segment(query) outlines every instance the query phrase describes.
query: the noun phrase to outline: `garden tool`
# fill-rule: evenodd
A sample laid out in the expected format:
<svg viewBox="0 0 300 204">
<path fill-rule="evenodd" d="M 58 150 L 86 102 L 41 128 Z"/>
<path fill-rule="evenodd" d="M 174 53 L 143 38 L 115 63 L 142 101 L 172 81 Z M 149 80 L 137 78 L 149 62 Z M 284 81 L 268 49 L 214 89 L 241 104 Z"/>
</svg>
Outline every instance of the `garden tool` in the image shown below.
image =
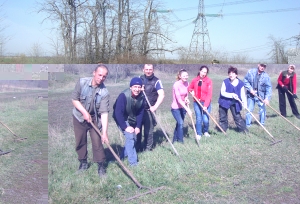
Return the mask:
<svg viewBox="0 0 300 204">
<path fill-rule="evenodd" d="M 273 145 L 277 143 L 282 142 L 282 140 L 276 141 L 274 137 L 272 135 L 259 121 L 247 107 L 245 107 L 241 100 L 239 98 L 235 99 L 240 102 L 243 107 L 248 111 L 257 122 L 267 133 L 273 140 L 273 141 L 274 142 L 269 145 Z"/>
<path fill-rule="evenodd" d="M 268 104 L 265 104 L 272 109 L 274 111 L 286 121 L 292 125 L 294 127 L 300 131 L 300 129 L 296 126 L 290 121 L 283 116 L 281 114 Z M 257 98 L 263 102 L 263 99 L 256 95 L 255 95 Z"/>
<path fill-rule="evenodd" d="M 14 136 L 14 140 L 21 141 L 27 139 L 26 137 L 24 138 L 22 138 L 18 136 L 13 132 L 12 133 L 12 129 L 11 131 L 10 128 L 0 121 L 0 123 L 10 131 Z"/>
<path fill-rule="evenodd" d="M 150 187 L 146 187 L 141 184 L 133 175 L 132 172 L 127 169 L 121 160 L 110 145 L 109 143 L 105 142 L 105 143 L 111 152 L 122 168 L 126 173 L 132 180 L 137 186 L 140 189 L 148 189 L 150 190 L 144 193 L 130 198 L 130 200 L 137 197 L 147 194 L 152 193 L 164 188 L 164 186 L 157 188 L 151 189 Z M 92 122 L 90 123 L 95 130 L 98 134 L 98 135 L 101 139 L 101 135 L 100 131 L 97 126 L 92 123 L 94 122 Z M 128 200 L 127 198 L 126 202 Z"/>
<path fill-rule="evenodd" d="M 198 145 L 200 148 L 200 146 L 197 136 L 197 132 L 195 126 L 194 120 L 193 119 L 191 115 L 190 117 L 192 122 L 193 128 L 195 134 L 195 138 Z M 189 109 L 189 104 L 188 107 Z"/>
<path fill-rule="evenodd" d="M 168 141 L 172 147 L 177 156 L 179 156 L 178 152 L 177 151 L 167 135 L 164 129 L 161 124 L 158 120 L 158 118 L 157 118 L 155 113 L 151 111 L 149 111 L 153 114 L 154 118 L 159 125 L 165 136 Z M 151 106 L 151 105 L 149 101 L 147 96 L 146 95 L 144 91 L 143 92 L 143 93 L 147 102 L 149 106 L 150 108 Z"/>
<path fill-rule="evenodd" d="M 190 92 L 189 92 L 193 97 L 197 103 L 201 106 L 202 110 L 206 111 L 205 112 L 213 121 L 224 134 L 226 135 L 226 133 L 220 126 L 216 121 L 209 113 L 208 111 L 203 109 L 203 105 L 201 103 L 197 98 L 198 97 L 196 97 Z"/>
</svg>

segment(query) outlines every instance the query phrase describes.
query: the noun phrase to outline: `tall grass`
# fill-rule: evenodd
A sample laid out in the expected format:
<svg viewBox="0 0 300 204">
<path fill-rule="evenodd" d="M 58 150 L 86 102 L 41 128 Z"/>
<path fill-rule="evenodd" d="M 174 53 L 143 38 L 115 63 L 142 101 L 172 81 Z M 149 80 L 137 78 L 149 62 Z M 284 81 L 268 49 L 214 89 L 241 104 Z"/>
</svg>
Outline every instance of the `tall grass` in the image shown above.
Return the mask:
<svg viewBox="0 0 300 204">
<path fill-rule="evenodd" d="M 141 196 L 130 201 L 130 203 L 280 203 L 284 202 L 291 203 L 299 202 L 300 189 L 299 138 L 299 132 L 271 110 L 267 108 L 267 114 L 266 127 L 276 140 L 282 140 L 282 142 L 271 146 L 272 138 L 255 122 L 250 129 L 250 135 L 245 135 L 237 132 L 230 113 L 230 127 L 227 132 L 227 136 L 215 129 L 215 124 L 210 119 L 210 138 L 203 137 L 200 141 L 200 148 L 195 141 L 193 129 L 189 117 L 185 119 L 185 129 L 184 145 L 175 142 L 174 146 L 180 155 L 176 155 L 157 124 L 155 131 L 155 149 L 150 152 L 138 153 L 139 163 L 137 167 L 129 167 L 126 158 L 124 163 L 142 185 L 154 189 L 161 186 L 166 187 L 154 193 Z M 70 101 L 71 90 L 60 94 L 56 93 L 49 95 L 49 203 L 122 203 L 128 198 L 147 191 L 147 189 L 138 189 L 134 183 L 123 171 L 106 147 L 107 163 L 107 175 L 106 179 L 100 179 L 97 174 L 97 165 L 90 163 L 93 155 L 89 154 L 90 168 L 85 173 L 75 174 L 79 164 L 74 147 L 75 142 L 71 117 L 72 105 Z M 166 73 L 159 73 L 162 77 L 166 96 L 164 101 L 157 112 L 157 117 L 171 139 L 175 125 L 175 121 L 170 111 L 171 98 L 171 89 L 175 79 Z M 110 143 L 114 150 L 119 153 L 124 141 L 111 117 L 110 116 L 109 127 L 109 135 Z M 214 91 L 212 115 L 218 120 L 218 106 L 217 102 L 220 84 L 226 75 L 211 71 L 211 77 L 214 82 Z M 106 84 L 110 92 L 111 98 L 111 107 L 120 92 L 127 87 L 130 79 L 125 83 L 118 86 L 114 84 Z M 273 98 L 270 105 L 278 110 L 277 90 L 273 89 Z M 288 107 L 288 120 L 299 127 L 300 121 L 292 115 Z M 276 74 L 271 74 L 272 82 L 275 83 Z M 254 112 L 256 117 L 258 111 L 256 107 Z M 91 145 L 89 140 L 89 153 L 91 152 Z M 245 115 L 246 111 L 241 113 Z"/>
</svg>

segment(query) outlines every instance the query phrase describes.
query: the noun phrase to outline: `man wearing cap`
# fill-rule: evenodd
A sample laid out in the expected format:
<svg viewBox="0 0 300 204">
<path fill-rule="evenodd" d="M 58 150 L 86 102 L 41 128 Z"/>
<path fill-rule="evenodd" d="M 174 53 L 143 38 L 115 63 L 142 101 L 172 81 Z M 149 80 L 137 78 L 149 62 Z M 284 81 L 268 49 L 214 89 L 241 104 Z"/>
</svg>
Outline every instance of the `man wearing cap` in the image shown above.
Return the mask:
<svg viewBox="0 0 300 204">
<path fill-rule="evenodd" d="M 278 83 L 276 88 L 278 89 L 279 102 L 279 106 L 280 112 L 282 116 L 286 117 L 286 101 L 285 94 L 286 94 L 293 113 L 299 120 L 300 118 L 300 117 L 295 101 L 296 98 L 298 98 L 296 94 L 297 92 L 297 77 L 295 71 L 295 65 L 289 65 L 289 66 L 288 70 L 281 72 L 278 78 Z"/>
<path fill-rule="evenodd" d="M 257 68 L 250 69 L 247 73 L 244 79 L 244 82 L 247 94 L 247 101 L 249 112 L 246 113 L 246 126 L 249 127 L 251 126 L 252 118 L 251 112 L 253 111 L 256 102 L 258 104 L 259 110 L 259 119 L 261 124 L 264 125 L 265 123 L 266 113 L 266 109 L 265 104 L 267 104 L 268 105 L 271 98 L 272 92 L 272 87 L 271 83 L 270 78 L 266 72 L 265 73 L 266 65 L 267 64 L 258 64 Z M 262 99 L 263 101 L 259 100 Z"/>
<path fill-rule="evenodd" d="M 116 123 L 123 133 L 125 137 L 125 145 L 122 153 L 121 158 L 124 158 L 128 156 L 128 161 L 131 166 L 136 166 L 138 163 L 137 153 L 135 148 L 136 136 L 140 132 L 144 111 L 144 103 L 145 103 L 143 94 L 141 93 L 141 89 L 143 84 L 141 79 L 138 77 L 133 77 L 130 82 L 130 88 L 125 89 L 122 93 L 120 93 L 113 107 L 114 111 L 113 112 L 113 117 Z"/>
<path fill-rule="evenodd" d="M 153 64 L 144 64 L 143 70 L 144 74 L 140 76 L 143 82 L 145 94 L 149 101 L 150 105 L 146 102 L 145 103 L 145 110 L 143 118 L 142 126 L 144 127 L 144 141 L 142 146 L 142 135 L 141 133 L 137 135 L 137 145 L 138 151 L 144 151 L 142 150 L 151 151 L 153 147 L 153 133 L 156 122 L 153 114 L 157 109 L 163 101 L 164 97 L 164 90 L 161 81 L 154 74 L 154 68 Z"/>
<path fill-rule="evenodd" d="M 73 122 L 76 144 L 75 143 L 76 149 L 80 163 L 78 173 L 88 169 L 87 154 L 88 156 L 87 145 L 87 132 L 89 131 L 92 143 L 93 161 L 98 164 L 98 175 L 101 177 L 105 176 L 106 172 L 104 165 L 105 159 L 106 159 L 104 150 L 103 143 L 109 142 L 107 134 L 108 123 L 109 101 L 109 93 L 103 82 L 104 82 L 108 74 L 108 68 L 104 65 L 98 65 L 93 72 L 93 77 L 87 77 L 79 79 L 72 94 L 72 102 L 74 106 L 73 111 Z M 101 139 L 90 123 L 93 123 L 101 129 L 102 129 Z"/>
</svg>

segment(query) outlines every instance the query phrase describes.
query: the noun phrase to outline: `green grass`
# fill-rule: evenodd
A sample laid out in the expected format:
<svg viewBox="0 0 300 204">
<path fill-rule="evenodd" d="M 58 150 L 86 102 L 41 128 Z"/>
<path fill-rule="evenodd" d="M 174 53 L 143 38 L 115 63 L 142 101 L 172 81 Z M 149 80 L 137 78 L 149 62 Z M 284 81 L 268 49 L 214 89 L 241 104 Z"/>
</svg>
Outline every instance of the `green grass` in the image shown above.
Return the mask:
<svg viewBox="0 0 300 204">
<path fill-rule="evenodd" d="M 22 141 L 15 141 L 12 133 L 2 125 L 0 125 L 0 148 L 3 150 L 13 150 L 8 154 L 0 157 L 0 164 L 1 168 L 0 175 L 0 203 L 32 203 L 39 202 L 42 197 L 47 195 L 47 170 L 48 148 L 48 135 L 47 131 L 48 127 L 48 100 L 40 100 L 35 97 L 26 97 L 26 92 L 19 92 L 14 94 L 17 96 L 17 100 L 1 100 L 0 104 L 1 112 L 1 116 L 0 120 L 12 130 L 17 136 L 22 138 L 27 137 L 27 139 Z M 47 94 L 47 90 L 42 93 Z M 34 93 L 29 91 L 28 93 Z"/>
<path fill-rule="evenodd" d="M 247 135 L 237 133 L 230 113 L 229 122 L 231 127 L 227 132 L 227 136 L 215 129 L 215 124 L 210 119 L 210 138 L 201 138 L 199 148 L 195 141 L 190 119 L 186 116 L 185 123 L 185 130 L 184 145 L 177 143 L 173 144 L 180 156 L 177 156 L 157 125 L 155 129 L 155 149 L 151 152 L 138 153 L 139 165 L 135 167 L 129 167 L 126 159 L 124 163 L 142 185 L 155 189 L 161 186 L 166 186 L 162 190 L 133 199 L 129 203 L 280 203 L 284 202 L 293 203 L 300 203 L 300 177 L 299 132 L 270 109 L 268 107 L 267 114 L 266 127 L 276 140 L 282 140 L 282 142 L 271 146 L 272 139 L 258 124 L 254 124 L 250 129 L 251 134 Z M 75 174 L 78 167 L 77 155 L 74 148 L 75 142 L 71 117 L 72 104 L 70 99 L 72 90 L 56 92 L 50 87 L 49 98 L 49 203 L 122 203 L 128 198 L 146 192 L 146 189 L 139 190 L 132 180 L 124 172 L 106 147 L 107 163 L 107 177 L 103 179 L 98 178 L 96 165 L 91 163 L 90 169 L 81 174 Z M 171 99 L 171 89 L 174 82 L 174 77 L 164 76 L 163 83 L 166 95 L 164 102 L 157 111 L 157 116 L 172 141 L 175 121 L 170 111 Z M 110 117 L 109 128 L 109 137 L 111 145 L 118 155 L 124 142 L 118 131 L 114 121 Z M 225 76 L 214 74 L 210 77 L 214 80 L 214 91 L 212 115 L 218 119 L 218 108 L 217 101 L 220 85 Z M 117 96 L 130 83 L 129 82 L 118 85 L 107 83 L 111 98 L 111 108 Z M 278 96 L 274 88 L 271 104 L 272 108 L 278 109 Z M 300 122 L 295 116 L 286 118 L 300 128 Z M 89 140 L 89 153 L 91 152 L 91 145 Z M 272 74 L 272 83 L 276 76 Z M 257 115 L 257 106 L 253 114 Z M 288 106 L 288 115 L 292 114 Z M 89 162 L 93 156 L 89 154 Z M 116 188 L 119 184 L 123 188 Z M 245 109 L 242 114 L 246 114 Z"/>
</svg>

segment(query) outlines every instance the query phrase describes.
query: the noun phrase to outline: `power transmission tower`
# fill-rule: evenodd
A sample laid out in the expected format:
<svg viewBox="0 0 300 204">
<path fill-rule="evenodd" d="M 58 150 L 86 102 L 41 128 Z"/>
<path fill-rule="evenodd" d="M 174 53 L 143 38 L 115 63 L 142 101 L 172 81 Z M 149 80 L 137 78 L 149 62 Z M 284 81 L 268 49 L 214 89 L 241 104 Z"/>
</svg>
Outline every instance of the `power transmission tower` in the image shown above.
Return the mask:
<svg viewBox="0 0 300 204">
<path fill-rule="evenodd" d="M 217 17 L 219 15 L 211 14 L 204 14 L 204 0 L 199 0 L 198 13 L 197 18 L 192 22 L 195 23 L 195 27 L 193 33 L 189 48 L 189 52 L 188 59 L 192 59 L 205 61 L 208 60 L 210 54 L 211 48 L 209 33 L 207 27 L 206 17 L 205 16 Z"/>
</svg>

